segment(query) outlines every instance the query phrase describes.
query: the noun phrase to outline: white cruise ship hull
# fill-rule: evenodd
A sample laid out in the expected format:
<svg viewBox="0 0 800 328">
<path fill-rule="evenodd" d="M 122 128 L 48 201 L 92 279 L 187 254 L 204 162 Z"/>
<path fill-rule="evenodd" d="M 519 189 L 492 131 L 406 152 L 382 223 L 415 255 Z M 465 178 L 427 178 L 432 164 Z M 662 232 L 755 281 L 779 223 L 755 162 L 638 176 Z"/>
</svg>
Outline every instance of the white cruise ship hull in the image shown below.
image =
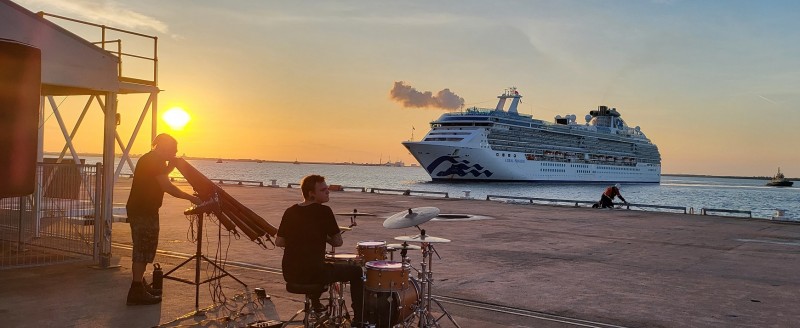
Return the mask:
<svg viewBox="0 0 800 328">
<path fill-rule="evenodd" d="M 566 161 L 527 160 L 524 153 L 495 151 L 485 148 L 465 147 L 456 143 L 440 142 L 426 142 L 403 142 L 404 145 L 431 177 L 434 181 L 522 181 L 545 182 L 613 182 L 660 183 L 660 165 L 639 163 L 635 165 L 573 163 Z"/>
</svg>

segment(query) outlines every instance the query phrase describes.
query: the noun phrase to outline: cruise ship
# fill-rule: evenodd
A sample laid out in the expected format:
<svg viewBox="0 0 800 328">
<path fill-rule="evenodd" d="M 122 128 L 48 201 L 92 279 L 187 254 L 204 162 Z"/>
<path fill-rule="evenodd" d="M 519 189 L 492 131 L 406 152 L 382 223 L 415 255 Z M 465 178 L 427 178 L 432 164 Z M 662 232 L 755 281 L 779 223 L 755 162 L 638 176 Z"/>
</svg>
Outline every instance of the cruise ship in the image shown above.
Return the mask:
<svg viewBox="0 0 800 328">
<path fill-rule="evenodd" d="M 648 139 L 638 126 L 629 127 L 615 108 L 600 106 L 585 116 L 585 123 L 577 123 L 575 115 L 556 116 L 554 122 L 546 122 L 518 112 L 517 108 L 522 97 L 516 88 L 509 88 L 500 95 L 496 108 L 490 109 L 473 107 L 458 112 L 446 113 L 431 123 L 431 129 L 421 141 L 403 141 L 404 145 L 431 177 L 434 181 L 524 181 L 547 182 L 614 182 L 659 183 L 661 174 L 661 157 L 657 146 Z M 504 108 L 510 98 L 510 104 Z"/>
</svg>

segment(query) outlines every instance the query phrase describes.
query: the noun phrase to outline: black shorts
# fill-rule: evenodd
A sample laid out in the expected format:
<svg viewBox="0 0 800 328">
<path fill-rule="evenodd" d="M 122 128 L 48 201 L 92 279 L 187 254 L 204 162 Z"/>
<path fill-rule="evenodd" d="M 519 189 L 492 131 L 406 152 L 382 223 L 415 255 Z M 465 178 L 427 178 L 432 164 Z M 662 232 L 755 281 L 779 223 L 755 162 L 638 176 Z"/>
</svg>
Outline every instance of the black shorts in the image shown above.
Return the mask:
<svg viewBox="0 0 800 328">
<path fill-rule="evenodd" d="M 604 194 L 601 197 L 600 203 L 600 207 L 603 208 L 612 208 L 614 207 L 613 200 Z"/>
<path fill-rule="evenodd" d="M 129 221 L 131 229 L 131 233 L 133 244 L 132 258 L 133 262 L 142 263 L 153 263 L 158 245 L 159 229 L 159 217 L 156 213 L 155 215 L 129 215 Z"/>
</svg>

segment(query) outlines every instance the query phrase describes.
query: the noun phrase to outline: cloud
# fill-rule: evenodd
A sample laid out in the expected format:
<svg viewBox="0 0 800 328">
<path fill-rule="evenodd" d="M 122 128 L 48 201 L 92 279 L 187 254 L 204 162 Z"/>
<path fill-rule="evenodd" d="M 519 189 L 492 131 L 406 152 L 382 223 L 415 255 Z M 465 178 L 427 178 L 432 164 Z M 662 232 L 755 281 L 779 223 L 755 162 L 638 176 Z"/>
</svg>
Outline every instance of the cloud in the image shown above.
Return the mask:
<svg viewBox="0 0 800 328">
<path fill-rule="evenodd" d="M 167 24 L 153 17 L 138 12 L 128 8 L 117 1 L 105 0 L 24 0 L 19 2 L 26 7 L 34 11 L 41 11 L 90 21 L 90 22 L 118 28 L 137 30 L 150 30 L 168 35 L 169 29 Z"/>
<path fill-rule="evenodd" d="M 395 101 L 402 103 L 405 108 L 428 108 L 451 109 L 459 109 L 464 103 L 464 99 L 452 92 L 447 88 L 436 93 L 436 95 L 429 91 L 421 92 L 411 86 L 406 84 L 402 81 L 396 81 L 390 93 L 390 98 Z"/>
<path fill-rule="evenodd" d="M 759 95 L 757 96 L 764 100 L 772 104 L 777 104 L 775 105 L 779 104 L 775 101 L 762 95 Z"/>
</svg>

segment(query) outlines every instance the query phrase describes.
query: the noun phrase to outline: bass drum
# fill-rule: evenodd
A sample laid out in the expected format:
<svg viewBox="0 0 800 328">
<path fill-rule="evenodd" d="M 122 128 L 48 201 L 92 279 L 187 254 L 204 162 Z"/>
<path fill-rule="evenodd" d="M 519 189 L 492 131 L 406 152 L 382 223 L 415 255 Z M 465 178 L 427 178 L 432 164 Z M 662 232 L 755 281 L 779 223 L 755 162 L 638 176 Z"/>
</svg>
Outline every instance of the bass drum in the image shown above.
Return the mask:
<svg viewBox="0 0 800 328">
<path fill-rule="evenodd" d="M 365 327 L 388 328 L 402 323 L 409 319 L 414 313 L 419 305 L 419 285 L 416 280 L 410 279 L 408 284 L 405 284 L 406 288 L 402 290 L 389 292 L 382 292 L 366 290 L 364 296 L 365 308 L 363 312 Z"/>
</svg>

